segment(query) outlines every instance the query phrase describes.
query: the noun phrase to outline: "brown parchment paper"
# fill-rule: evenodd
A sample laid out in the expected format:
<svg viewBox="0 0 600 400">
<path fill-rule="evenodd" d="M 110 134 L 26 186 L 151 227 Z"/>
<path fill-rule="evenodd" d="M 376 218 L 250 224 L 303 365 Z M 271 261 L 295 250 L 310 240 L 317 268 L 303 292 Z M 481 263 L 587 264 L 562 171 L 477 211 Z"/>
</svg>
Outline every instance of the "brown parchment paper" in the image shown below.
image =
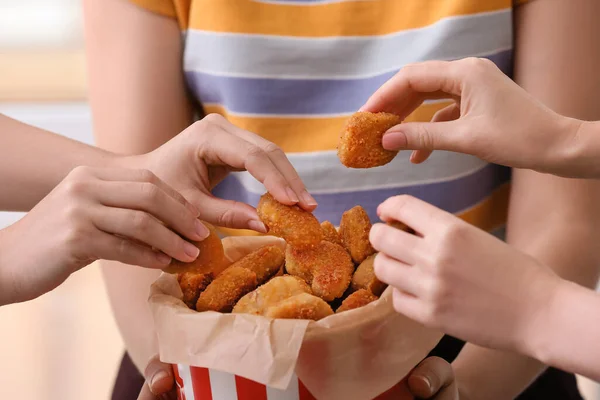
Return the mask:
<svg viewBox="0 0 600 400">
<path fill-rule="evenodd" d="M 154 316 L 161 358 L 164 362 L 209 368 L 238 375 L 278 389 L 286 389 L 294 372 L 316 399 L 325 400 L 369 400 L 386 391 L 398 382 L 435 347 L 443 335 L 438 331 L 427 328 L 393 311 L 391 289 L 386 290 L 379 300 L 359 309 L 333 315 L 317 322 L 294 320 L 272 320 L 258 316 L 209 312 L 200 313 L 190 310 L 181 300 L 182 294 L 174 275 L 163 274 L 152 286 L 149 302 Z M 285 247 L 285 241 L 270 237 L 230 237 L 223 240 L 226 257 L 232 262 L 261 246 L 275 243 Z"/>
</svg>

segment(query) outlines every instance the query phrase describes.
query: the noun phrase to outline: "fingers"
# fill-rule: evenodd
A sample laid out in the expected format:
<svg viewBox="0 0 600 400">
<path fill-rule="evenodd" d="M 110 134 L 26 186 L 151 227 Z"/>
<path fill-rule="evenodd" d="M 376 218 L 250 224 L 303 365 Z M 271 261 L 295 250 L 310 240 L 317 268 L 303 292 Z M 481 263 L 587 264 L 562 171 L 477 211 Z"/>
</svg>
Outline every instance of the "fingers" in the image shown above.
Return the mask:
<svg viewBox="0 0 600 400">
<path fill-rule="evenodd" d="M 193 240 L 199 241 L 205 239 L 210 231 L 196 218 L 198 214 L 193 214 L 189 208 L 165 191 L 163 187 L 147 182 L 101 182 L 96 191 L 96 195 L 101 204 L 110 207 L 144 211 L 154 216 L 181 234 Z"/>
<path fill-rule="evenodd" d="M 392 112 L 404 118 L 408 117 L 425 99 L 455 98 L 461 96 L 461 81 L 455 65 L 446 61 L 431 61 L 406 66 L 374 93 L 361 110 L 374 112 L 385 111 Z"/>
<path fill-rule="evenodd" d="M 257 135 L 231 125 L 232 133 L 261 148 L 270 159 L 273 164 L 280 172 L 289 185 L 298 201 L 300 206 L 310 212 L 316 208 L 317 203 L 313 197 L 307 191 L 303 182 L 285 154 L 278 146 Z"/>
<path fill-rule="evenodd" d="M 244 203 L 236 201 L 221 199 L 209 194 L 199 192 L 194 195 L 193 200 L 195 204 L 202 205 L 200 218 L 214 225 L 231 228 L 242 229 L 251 229 L 263 233 L 267 233 L 267 229 L 260 220 L 257 214 L 256 209 Z"/>
<path fill-rule="evenodd" d="M 210 164 L 217 165 L 226 165 L 235 169 L 246 170 L 255 178 L 262 183 L 275 199 L 284 204 L 292 205 L 299 203 L 313 208 L 317 205 L 313 198 L 309 199 L 305 194 L 304 186 L 287 159 L 280 149 L 270 142 L 262 141 L 254 135 L 233 126 L 222 117 L 210 115 L 203 120 L 211 126 L 213 131 L 218 131 L 219 140 L 210 140 L 211 136 L 215 136 L 214 132 L 209 136 L 202 147 L 200 156 Z M 304 203 L 315 203 L 310 206 Z"/>
<path fill-rule="evenodd" d="M 199 211 L 177 191 L 156 176 L 155 174 L 148 170 L 119 168 L 89 168 L 83 167 L 88 173 L 101 180 L 108 181 L 144 182 L 158 187 L 168 195 L 189 209 L 189 210 L 196 218 L 199 214 Z"/>
<path fill-rule="evenodd" d="M 421 248 L 422 239 L 419 237 L 400 230 L 388 225 L 379 223 L 372 226 L 369 235 L 369 239 L 371 243 L 376 250 L 385 254 L 395 259 L 410 265 L 413 265 L 419 261 L 419 252 Z"/>
<path fill-rule="evenodd" d="M 94 225 L 100 230 L 111 234 L 115 234 L 136 240 L 149 246 L 157 249 L 174 258 L 183 262 L 190 262 L 196 259 L 199 253 L 199 249 L 192 244 L 186 241 L 162 224 L 148 213 L 141 211 L 107 207 L 103 207 L 91 213 L 91 218 Z"/>
<path fill-rule="evenodd" d="M 423 201 L 407 195 L 402 195 L 389 198 L 379 205 L 377 212 L 381 220 L 385 222 L 396 221 L 402 222 L 417 232 L 423 235 L 441 228 L 447 223 L 454 221 L 454 216 L 438 208 Z"/>
<path fill-rule="evenodd" d="M 92 251 L 96 259 L 100 259 L 116 261 L 131 265 L 135 265 L 149 268 L 162 269 L 169 265 L 172 258 L 161 252 L 155 252 L 150 248 L 136 243 L 126 238 L 117 236 L 102 232 L 101 234 L 93 238 Z"/>
<path fill-rule="evenodd" d="M 171 365 L 161 362 L 158 355 L 155 355 L 149 362 L 145 369 L 144 376 L 151 392 L 157 395 L 162 395 L 174 389 L 175 383 L 172 367 Z"/>
<path fill-rule="evenodd" d="M 436 112 L 431 121 L 433 123 L 437 122 L 441 122 L 452 121 L 460 118 L 460 106 L 455 102 L 448 106 Z M 415 164 L 419 164 L 423 162 L 432 154 L 433 150 L 415 150 L 411 155 L 410 161 Z"/>
<path fill-rule="evenodd" d="M 422 276 L 418 268 L 413 267 L 402 262 L 389 257 L 382 253 L 379 253 L 376 257 L 374 263 L 374 270 L 375 274 L 379 280 L 392 286 L 396 289 L 411 295 L 416 295 L 422 292 L 424 283 L 422 279 L 420 279 Z"/>
<path fill-rule="evenodd" d="M 410 374 L 408 378 L 408 385 L 412 394 L 420 398 L 427 399 L 433 398 L 437 400 L 458 400 L 458 391 L 456 385 L 452 366 L 444 360 L 438 357 L 429 357 L 419 364 Z"/>
</svg>

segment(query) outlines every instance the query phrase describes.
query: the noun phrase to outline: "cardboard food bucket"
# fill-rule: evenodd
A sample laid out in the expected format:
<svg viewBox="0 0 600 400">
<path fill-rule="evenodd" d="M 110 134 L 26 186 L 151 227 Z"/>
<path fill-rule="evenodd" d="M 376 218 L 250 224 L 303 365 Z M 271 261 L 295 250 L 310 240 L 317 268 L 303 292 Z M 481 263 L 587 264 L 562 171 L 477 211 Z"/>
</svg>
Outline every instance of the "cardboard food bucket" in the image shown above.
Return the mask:
<svg viewBox="0 0 600 400">
<path fill-rule="evenodd" d="M 179 398 L 187 400 L 286 400 L 290 399 L 309 400 L 365 400 L 410 399 L 402 380 L 435 346 L 442 337 L 442 333 L 425 327 L 395 312 L 393 308 L 391 288 L 387 289 L 378 300 L 360 308 L 333 315 L 318 321 L 271 319 L 254 315 L 207 312 L 200 313 L 190 309 L 183 303 L 181 290 L 174 275 L 164 274 L 152 285 L 149 301 L 154 318 L 161 360 L 173 364 L 179 391 Z M 285 241 L 270 237 L 231 237 L 223 240 L 226 256 L 232 263 L 261 246 L 275 243 L 285 248 Z"/>
</svg>

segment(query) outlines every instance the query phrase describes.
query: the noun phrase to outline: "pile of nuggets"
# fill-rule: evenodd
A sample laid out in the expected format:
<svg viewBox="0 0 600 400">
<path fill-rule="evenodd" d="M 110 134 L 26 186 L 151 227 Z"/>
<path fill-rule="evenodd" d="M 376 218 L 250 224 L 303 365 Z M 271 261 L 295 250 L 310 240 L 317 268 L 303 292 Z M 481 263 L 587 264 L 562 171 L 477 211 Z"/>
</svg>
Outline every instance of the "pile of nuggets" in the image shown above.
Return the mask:
<svg viewBox="0 0 600 400">
<path fill-rule="evenodd" d="M 330 315 L 358 308 L 378 299 L 387 286 L 376 278 L 373 268 L 375 253 L 369 242 L 370 220 L 364 209 L 358 205 L 342 215 L 339 231 L 328 220 L 320 224 L 313 214 L 298 207 L 280 204 L 268 193 L 261 197 L 257 209 L 258 215 L 269 230 L 269 234 L 283 238 L 287 244 L 285 252 L 275 245 L 264 246 L 230 265 L 226 261 L 220 239 L 213 228 L 209 237 L 196 245 L 200 248 L 199 259 L 189 264 L 175 263 L 165 271 L 177 274 L 184 301 L 189 308 L 201 311 L 244 313 L 274 318 L 318 320 Z M 340 137 L 338 156 L 343 165 L 350 168 L 371 168 L 388 164 L 398 152 L 385 150 L 381 144 L 384 133 L 390 128 L 402 122 L 399 116 L 388 113 L 357 112 L 348 121 Z M 398 224 L 397 228 L 409 231 L 408 227 Z"/>
<path fill-rule="evenodd" d="M 357 206 L 345 212 L 342 217 L 339 232 L 328 220 L 320 224 L 313 214 L 295 206 L 289 206 L 279 203 L 268 193 L 261 197 L 257 209 L 258 215 L 269 230 L 269 234 L 283 238 L 287 243 L 285 251 L 276 245 L 265 245 L 230 265 L 226 262 L 222 245 L 217 234 L 213 229 L 209 238 L 196 244 L 200 249 L 200 258 L 189 264 L 176 263 L 166 271 L 178 274 L 178 281 L 183 293 L 183 300 L 189 308 L 199 311 L 213 311 L 225 313 L 244 313 L 274 318 L 318 320 L 333 314 L 343 312 L 363 306 L 378 299 L 386 286 L 376 278 L 373 269 L 375 252 L 368 240 L 371 223 L 363 207 Z"/>
</svg>

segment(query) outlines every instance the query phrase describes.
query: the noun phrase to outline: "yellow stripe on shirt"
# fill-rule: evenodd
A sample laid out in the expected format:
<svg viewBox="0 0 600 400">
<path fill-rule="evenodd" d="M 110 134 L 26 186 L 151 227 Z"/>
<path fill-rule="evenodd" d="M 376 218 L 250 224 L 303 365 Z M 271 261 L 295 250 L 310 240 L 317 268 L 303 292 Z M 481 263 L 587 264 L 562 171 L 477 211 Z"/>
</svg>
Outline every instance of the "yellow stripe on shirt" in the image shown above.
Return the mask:
<svg viewBox="0 0 600 400">
<path fill-rule="evenodd" d="M 293 117 L 243 116 L 230 113 L 221 106 L 207 103 L 204 107 L 205 113 L 215 113 L 223 115 L 233 124 L 248 131 L 258 134 L 266 139 L 275 143 L 287 152 L 309 152 L 333 150 L 337 149 L 339 136 L 348 116 L 332 117 L 316 117 L 312 116 L 305 118 Z M 449 104 L 449 102 L 438 102 L 423 105 L 407 118 L 405 122 L 422 121 L 430 121 L 436 112 Z"/>
<path fill-rule="evenodd" d="M 190 29 L 229 33 L 273 35 L 305 37 L 359 36 L 383 35 L 428 26 L 444 18 L 511 9 L 512 4 L 510 0 L 467 1 L 443 2 L 441 7 L 438 0 L 388 0 L 350 1 L 329 3 L 283 4 L 264 3 L 252 0 L 195 0 L 190 16 Z"/>
</svg>

